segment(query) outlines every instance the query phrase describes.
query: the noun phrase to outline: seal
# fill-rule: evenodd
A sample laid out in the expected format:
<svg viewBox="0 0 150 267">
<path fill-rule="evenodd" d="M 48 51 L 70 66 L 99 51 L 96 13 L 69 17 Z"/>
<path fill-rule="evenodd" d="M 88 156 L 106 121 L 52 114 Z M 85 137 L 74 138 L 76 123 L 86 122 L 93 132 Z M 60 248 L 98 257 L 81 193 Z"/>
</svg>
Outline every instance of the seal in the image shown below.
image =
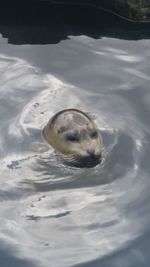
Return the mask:
<svg viewBox="0 0 150 267">
<path fill-rule="evenodd" d="M 83 112 L 79 110 L 75 109 L 66 109 L 59 112 L 52 117 L 44 128 L 43 131 L 43 136 L 46 141 L 58 152 L 65 163 L 75 167 L 93 167 L 101 162 L 102 146 L 102 139 L 99 131 L 96 125 L 90 116 Z"/>
</svg>

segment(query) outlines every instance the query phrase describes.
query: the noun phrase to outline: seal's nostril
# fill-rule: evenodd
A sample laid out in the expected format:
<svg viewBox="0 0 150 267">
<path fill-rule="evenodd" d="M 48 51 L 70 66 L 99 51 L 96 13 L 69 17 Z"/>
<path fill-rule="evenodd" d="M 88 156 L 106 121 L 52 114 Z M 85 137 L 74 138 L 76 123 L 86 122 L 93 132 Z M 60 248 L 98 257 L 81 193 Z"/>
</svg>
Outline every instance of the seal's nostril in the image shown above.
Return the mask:
<svg viewBox="0 0 150 267">
<path fill-rule="evenodd" d="M 94 156 L 95 154 L 95 150 L 93 149 L 89 150 L 87 150 L 87 152 L 89 155 L 90 156 Z"/>
</svg>

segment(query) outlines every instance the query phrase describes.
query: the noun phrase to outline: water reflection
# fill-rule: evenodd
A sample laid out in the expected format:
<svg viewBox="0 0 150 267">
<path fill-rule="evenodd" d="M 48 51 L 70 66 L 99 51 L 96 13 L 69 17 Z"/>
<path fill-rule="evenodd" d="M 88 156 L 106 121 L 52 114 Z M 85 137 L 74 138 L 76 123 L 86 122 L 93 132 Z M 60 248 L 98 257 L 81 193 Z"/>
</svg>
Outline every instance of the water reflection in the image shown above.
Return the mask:
<svg viewBox="0 0 150 267">
<path fill-rule="evenodd" d="M 71 37 L 67 40 L 63 41 L 57 45 L 38 46 L 20 46 L 16 47 L 8 44 L 1 38 L 0 73 L 0 89 L 1 95 L 0 104 L 1 134 L 0 138 L 1 188 L 0 195 L 1 203 L 0 242 L 11 248 L 8 252 L 8 259 L 4 259 L 5 266 L 10 265 L 9 258 L 16 259 L 16 266 L 30 266 L 32 262 L 37 266 L 49 266 L 49 262 L 54 266 L 105 266 L 136 266 L 146 266 L 148 255 L 144 249 L 149 243 L 145 235 L 149 233 L 149 216 L 150 212 L 149 197 L 149 99 L 149 42 L 142 41 L 136 42 L 105 38 L 98 40 L 83 36 Z M 53 151 L 44 141 L 40 135 L 43 127 L 54 113 L 61 109 L 75 107 L 89 112 L 95 119 L 102 133 L 104 149 L 103 163 L 90 170 L 77 169 L 64 166 L 59 160 Z M 127 256 L 127 261 L 122 259 L 123 255 Z M 141 257 L 136 256 L 139 252 Z M 20 259 L 24 259 L 23 263 Z"/>
</svg>

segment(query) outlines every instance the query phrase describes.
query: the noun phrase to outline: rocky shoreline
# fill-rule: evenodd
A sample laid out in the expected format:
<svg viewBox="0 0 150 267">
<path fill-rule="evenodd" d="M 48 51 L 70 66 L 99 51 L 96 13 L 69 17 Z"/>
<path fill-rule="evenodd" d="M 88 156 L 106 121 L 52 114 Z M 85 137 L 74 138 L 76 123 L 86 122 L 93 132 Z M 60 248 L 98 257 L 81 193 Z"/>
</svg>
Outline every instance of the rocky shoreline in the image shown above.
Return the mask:
<svg viewBox="0 0 150 267">
<path fill-rule="evenodd" d="M 150 22 L 150 0 L 39 0 L 42 1 L 48 1 L 54 4 L 70 4 L 89 5 L 104 9 L 107 9 L 108 11 L 116 13 L 116 14 L 125 18 L 129 20 L 144 22 Z"/>
</svg>

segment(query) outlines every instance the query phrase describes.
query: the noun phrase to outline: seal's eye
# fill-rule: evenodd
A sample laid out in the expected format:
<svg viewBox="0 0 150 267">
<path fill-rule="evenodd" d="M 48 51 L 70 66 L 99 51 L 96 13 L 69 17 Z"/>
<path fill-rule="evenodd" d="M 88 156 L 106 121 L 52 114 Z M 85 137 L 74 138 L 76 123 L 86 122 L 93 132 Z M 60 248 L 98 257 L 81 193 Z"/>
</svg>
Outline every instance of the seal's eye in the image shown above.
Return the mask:
<svg viewBox="0 0 150 267">
<path fill-rule="evenodd" d="M 92 129 L 90 131 L 90 136 L 93 140 L 94 139 L 98 138 L 98 134 L 96 130 Z"/>
<path fill-rule="evenodd" d="M 79 135 L 77 134 L 67 134 L 66 136 L 66 140 L 72 142 L 79 142 Z"/>
</svg>

